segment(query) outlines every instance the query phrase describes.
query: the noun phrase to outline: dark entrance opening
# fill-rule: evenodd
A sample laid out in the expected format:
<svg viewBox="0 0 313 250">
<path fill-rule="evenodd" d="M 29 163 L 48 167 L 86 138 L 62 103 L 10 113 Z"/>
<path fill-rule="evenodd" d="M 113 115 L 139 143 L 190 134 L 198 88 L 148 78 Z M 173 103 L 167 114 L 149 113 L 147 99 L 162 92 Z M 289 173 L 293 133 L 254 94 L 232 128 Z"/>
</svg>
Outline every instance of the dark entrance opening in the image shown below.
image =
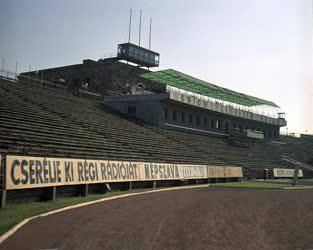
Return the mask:
<svg viewBox="0 0 313 250">
<path fill-rule="evenodd" d="M 225 122 L 225 133 L 228 134 L 229 130 L 229 122 Z"/>
</svg>

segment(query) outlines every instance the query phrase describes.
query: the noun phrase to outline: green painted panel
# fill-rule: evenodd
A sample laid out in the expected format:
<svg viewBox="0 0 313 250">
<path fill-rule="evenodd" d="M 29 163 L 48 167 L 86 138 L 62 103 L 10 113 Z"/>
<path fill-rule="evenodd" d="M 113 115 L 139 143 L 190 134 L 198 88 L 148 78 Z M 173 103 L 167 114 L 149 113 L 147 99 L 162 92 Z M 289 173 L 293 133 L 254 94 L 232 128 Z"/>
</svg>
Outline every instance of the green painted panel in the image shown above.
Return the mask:
<svg viewBox="0 0 313 250">
<path fill-rule="evenodd" d="M 234 103 L 246 106 L 266 105 L 274 107 L 278 107 L 275 103 L 268 101 L 255 97 L 244 94 L 215 85 L 193 77 L 183 73 L 177 71 L 172 69 L 163 70 L 154 72 L 145 73 L 140 76 L 145 79 L 146 79 L 162 84 L 171 86 L 188 91 L 210 97 L 217 99 Z"/>
</svg>

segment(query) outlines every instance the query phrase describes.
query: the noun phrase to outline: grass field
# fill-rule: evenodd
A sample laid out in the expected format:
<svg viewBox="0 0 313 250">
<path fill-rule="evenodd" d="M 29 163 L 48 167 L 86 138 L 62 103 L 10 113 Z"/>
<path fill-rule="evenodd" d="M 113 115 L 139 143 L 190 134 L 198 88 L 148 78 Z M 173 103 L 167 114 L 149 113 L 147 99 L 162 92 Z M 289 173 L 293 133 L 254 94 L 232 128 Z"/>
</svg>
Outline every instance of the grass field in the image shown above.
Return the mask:
<svg viewBox="0 0 313 250">
<path fill-rule="evenodd" d="M 0 235 L 1 235 L 10 229 L 23 220 L 27 218 L 47 212 L 53 210 L 73 205 L 81 203 L 95 200 L 119 195 L 129 193 L 136 193 L 150 190 L 148 189 L 136 189 L 131 191 L 117 191 L 111 192 L 104 194 L 91 194 L 86 197 L 80 197 L 82 196 L 74 197 L 59 198 L 55 201 L 41 202 L 36 202 L 16 204 L 9 204 L 6 208 L 0 209 Z"/>
<path fill-rule="evenodd" d="M 249 181 L 246 181 L 242 182 L 234 182 L 222 183 L 218 183 L 210 184 L 210 185 L 215 186 L 219 186 L 236 187 L 241 187 L 260 188 L 278 188 L 291 187 L 291 184 L 285 183 L 269 183 L 263 182 Z"/>
</svg>

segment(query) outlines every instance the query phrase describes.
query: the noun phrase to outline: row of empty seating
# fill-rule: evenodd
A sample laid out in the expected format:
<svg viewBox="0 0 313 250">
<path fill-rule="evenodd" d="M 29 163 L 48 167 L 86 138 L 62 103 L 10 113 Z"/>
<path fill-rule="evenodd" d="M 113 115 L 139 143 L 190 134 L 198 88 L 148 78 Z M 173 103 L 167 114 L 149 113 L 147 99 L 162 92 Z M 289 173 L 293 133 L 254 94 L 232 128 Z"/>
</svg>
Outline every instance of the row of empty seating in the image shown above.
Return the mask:
<svg viewBox="0 0 313 250">
<path fill-rule="evenodd" d="M 300 145 L 293 141 L 267 142 L 260 142 L 246 148 L 238 147 L 230 144 L 226 138 L 219 138 L 185 132 L 170 130 L 153 126 L 140 121 L 121 116 L 106 107 L 100 102 L 76 97 L 64 91 L 50 88 L 4 80 L 0 80 L 0 153 L 9 154 L 20 154 L 38 156 L 65 157 L 99 159 L 158 162 L 221 165 L 231 165 L 247 167 L 265 167 L 269 168 L 283 166 L 282 157 L 290 157 L 307 163 L 312 159 L 313 151 L 312 144 Z"/>
</svg>

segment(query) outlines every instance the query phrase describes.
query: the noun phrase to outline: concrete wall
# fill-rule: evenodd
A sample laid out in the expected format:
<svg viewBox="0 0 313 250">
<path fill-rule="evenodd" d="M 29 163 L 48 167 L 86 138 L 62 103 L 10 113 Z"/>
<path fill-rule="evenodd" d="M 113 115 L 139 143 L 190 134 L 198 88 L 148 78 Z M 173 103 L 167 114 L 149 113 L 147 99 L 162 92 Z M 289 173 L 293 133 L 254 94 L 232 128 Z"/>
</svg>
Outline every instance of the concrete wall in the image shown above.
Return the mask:
<svg viewBox="0 0 313 250">
<path fill-rule="evenodd" d="M 167 93 L 162 94 L 141 96 L 105 97 L 104 100 L 105 104 L 117 110 L 122 113 L 131 115 L 128 111 L 128 107 L 131 106 L 136 107 L 136 114 L 133 115 L 149 123 L 159 126 L 166 126 L 171 125 L 178 126 L 222 134 L 232 134 L 234 130 L 256 130 L 264 132 L 266 138 L 279 137 L 279 127 L 272 126 L 268 124 L 252 120 L 243 119 L 238 117 L 234 117 L 220 113 L 203 109 L 189 105 L 180 103 L 169 99 Z M 167 119 L 165 116 L 165 109 L 167 109 Z M 188 119 L 191 114 L 191 123 Z M 174 111 L 176 114 L 176 119 L 174 119 Z M 183 113 L 184 115 L 184 121 L 183 118 Z"/>
<path fill-rule="evenodd" d="M 66 87 L 75 94 L 77 94 L 79 89 L 84 83 L 88 82 L 88 91 L 94 92 L 103 95 L 108 95 L 108 90 L 124 94 L 130 92 L 132 86 L 135 86 L 140 83 L 150 89 L 156 88 L 154 84 L 152 84 L 148 81 L 144 80 L 139 77 L 140 74 L 148 72 L 148 70 L 129 64 L 118 61 L 114 58 L 96 61 L 85 59 L 82 64 L 71 65 L 35 71 L 21 73 L 23 74 L 41 79 L 42 78 L 47 81 L 56 82 L 60 79 L 64 79 Z"/>
<path fill-rule="evenodd" d="M 144 120 L 147 122 L 158 126 L 160 122 L 161 114 L 161 109 L 160 100 L 155 100 L 147 102 L 145 101 L 141 101 L 137 102 L 137 108 L 136 117 Z"/>
<path fill-rule="evenodd" d="M 234 128 L 245 130 L 246 129 L 258 130 L 264 132 L 266 138 L 271 138 L 279 136 L 279 127 L 272 126 L 268 124 L 262 123 L 256 121 L 244 119 L 236 117 L 228 116 L 215 112 L 202 109 L 179 103 L 172 101 L 161 101 L 161 119 L 160 124 L 166 124 L 164 123 L 175 125 L 196 129 L 219 133 L 231 134 Z M 164 113 L 164 109 L 168 110 L 168 116 L 166 119 Z M 182 115 L 183 111 L 185 114 L 185 121 L 182 121 Z M 176 120 L 173 119 L 173 112 L 176 111 Z M 189 115 L 193 116 L 192 117 L 192 123 L 189 122 Z M 219 121 L 219 128 L 216 127 L 216 122 Z"/>
<path fill-rule="evenodd" d="M 132 115 L 149 123 L 157 126 L 160 125 L 162 112 L 160 100 L 168 98 L 168 93 L 160 93 L 158 94 L 149 95 L 127 96 L 112 96 L 104 97 L 104 104 L 124 114 Z M 135 113 L 133 114 L 129 113 L 129 107 L 135 107 Z"/>
</svg>

